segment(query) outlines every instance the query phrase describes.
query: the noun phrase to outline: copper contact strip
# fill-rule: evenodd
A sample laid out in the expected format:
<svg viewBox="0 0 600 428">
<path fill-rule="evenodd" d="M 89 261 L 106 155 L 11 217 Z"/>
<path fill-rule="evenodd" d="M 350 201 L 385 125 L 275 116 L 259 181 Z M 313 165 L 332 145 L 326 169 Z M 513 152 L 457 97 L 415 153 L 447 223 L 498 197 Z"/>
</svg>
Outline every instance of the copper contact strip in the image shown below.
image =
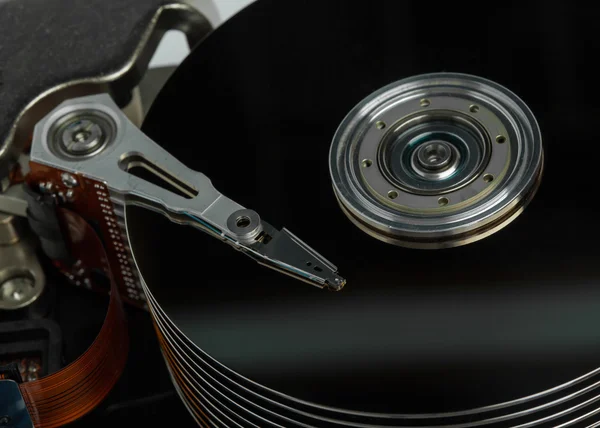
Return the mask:
<svg viewBox="0 0 600 428">
<path fill-rule="evenodd" d="M 115 282 L 109 272 L 111 280 L 110 301 L 104 323 L 96 339 L 83 355 L 62 370 L 36 381 L 21 384 L 20 389 L 35 427 L 49 428 L 62 426 L 78 419 L 96 407 L 106 396 L 118 380 L 124 368 L 128 353 L 128 336 L 124 311 Z M 106 257 L 106 253 L 99 239 L 90 226 L 86 225 L 89 238 L 87 244 L 94 247 Z"/>
</svg>

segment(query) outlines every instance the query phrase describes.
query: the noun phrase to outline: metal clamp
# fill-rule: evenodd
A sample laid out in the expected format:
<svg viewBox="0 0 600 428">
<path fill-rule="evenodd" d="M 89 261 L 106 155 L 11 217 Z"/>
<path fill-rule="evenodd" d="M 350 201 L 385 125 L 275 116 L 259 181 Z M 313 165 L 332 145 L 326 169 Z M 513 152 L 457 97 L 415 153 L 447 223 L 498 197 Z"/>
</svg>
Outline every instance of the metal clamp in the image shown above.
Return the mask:
<svg viewBox="0 0 600 428">
<path fill-rule="evenodd" d="M 31 161 L 72 174 L 81 175 L 106 184 L 110 191 L 113 202 L 122 205 L 133 204 L 162 213 L 174 222 L 194 226 L 226 242 L 262 264 L 318 286 L 339 290 L 344 286 L 345 280 L 337 274 L 337 268 L 286 229 L 279 231 L 261 219 L 258 213 L 247 209 L 220 193 L 205 174 L 191 170 L 146 136 L 130 122 L 108 95 L 98 95 L 69 100 L 62 104 L 36 125 L 31 152 Z M 144 178 L 134 172 L 140 169 L 144 171 Z M 152 176 L 152 182 L 145 178 Z"/>
</svg>

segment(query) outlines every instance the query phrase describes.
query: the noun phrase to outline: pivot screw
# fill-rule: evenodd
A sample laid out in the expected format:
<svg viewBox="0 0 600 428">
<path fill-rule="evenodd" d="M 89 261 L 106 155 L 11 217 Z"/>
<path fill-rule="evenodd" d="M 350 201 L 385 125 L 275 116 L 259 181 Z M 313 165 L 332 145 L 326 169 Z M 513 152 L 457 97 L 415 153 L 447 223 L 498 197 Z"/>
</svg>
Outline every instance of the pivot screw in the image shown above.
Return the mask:
<svg viewBox="0 0 600 428">
<path fill-rule="evenodd" d="M 114 142 L 118 132 L 118 121 L 111 117 L 113 113 L 91 108 L 82 108 L 65 114 L 53 122 L 48 130 L 49 148 L 60 157 L 69 159 L 78 158 L 88 158 L 97 155 Z"/>
<path fill-rule="evenodd" d="M 434 141 L 421 146 L 417 151 L 418 163 L 427 170 L 437 170 L 444 169 L 452 161 L 452 150 L 449 144 L 444 141 Z"/>
<path fill-rule="evenodd" d="M 64 151 L 70 155 L 81 156 L 89 155 L 102 147 L 105 141 L 105 133 L 101 125 L 91 119 L 82 119 L 76 120 L 61 129 L 58 137 L 59 143 Z"/>
</svg>

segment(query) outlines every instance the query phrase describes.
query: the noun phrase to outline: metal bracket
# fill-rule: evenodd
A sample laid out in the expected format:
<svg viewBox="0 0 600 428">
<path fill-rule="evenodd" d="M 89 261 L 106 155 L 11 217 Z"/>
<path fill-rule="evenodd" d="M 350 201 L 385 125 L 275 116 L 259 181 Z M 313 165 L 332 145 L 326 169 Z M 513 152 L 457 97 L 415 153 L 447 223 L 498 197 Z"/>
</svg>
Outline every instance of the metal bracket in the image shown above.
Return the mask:
<svg viewBox="0 0 600 428">
<path fill-rule="evenodd" d="M 110 190 L 113 203 L 120 205 L 137 205 L 162 213 L 175 223 L 192 225 L 218 238 L 246 254 L 260 263 L 318 286 L 340 290 L 346 281 L 338 275 L 335 266 L 286 229 L 279 231 L 261 219 L 258 213 L 247 209 L 219 192 L 206 175 L 190 169 L 145 135 L 130 122 L 108 95 L 103 94 L 70 100 L 62 104 L 36 125 L 31 152 L 31 161 L 71 174 L 81 175 L 106 184 Z"/>
<path fill-rule="evenodd" d="M 104 0 L 88 0 L 85 7 L 78 7 L 78 0 L 47 0 L 43 2 L 27 0 L 0 1 L 0 36 L 4 49 L 0 50 L 0 97 L 4 101 L 0 107 L 0 178 L 5 177 L 30 139 L 33 125 L 62 101 L 77 96 L 107 92 L 126 100 L 131 91 L 140 81 L 163 35 L 169 30 L 180 30 L 186 35 L 190 48 L 199 43 L 214 28 L 207 15 L 217 16 L 214 6 L 207 0 L 201 2 L 206 15 L 182 0 L 133 0 L 108 6 Z M 69 40 L 73 34 L 79 34 L 75 42 L 57 44 L 55 40 Z"/>
</svg>

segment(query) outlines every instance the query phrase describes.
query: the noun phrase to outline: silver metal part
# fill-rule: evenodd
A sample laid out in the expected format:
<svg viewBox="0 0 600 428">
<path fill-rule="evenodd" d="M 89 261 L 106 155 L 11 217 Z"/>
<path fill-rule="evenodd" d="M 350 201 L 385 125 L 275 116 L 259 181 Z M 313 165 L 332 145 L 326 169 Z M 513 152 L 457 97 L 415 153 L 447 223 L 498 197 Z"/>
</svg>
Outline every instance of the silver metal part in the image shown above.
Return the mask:
<svg viewBox="0 0 600 428">
<path fill-rule="evenodd" d="M 346 281 L 337 274 L 337 268 L 285 229 L 279 231 L 260 219 L 258 214 L 245 208 L 216 190 L 207 176 L 188 168 L 147 137 L 126 118 L 108 95 L 97 95 L 65 101 L 36 125 L 31 151 L 31 160 L 76 176 L 81 175 L 106 184 L 113 202 L 118 205 L 133 204 L 162 213 L 175 223 L 192 225 L 215 236 L 263 264 L 318 286 L 338 290 L 342 288 Z M 101 150 L 76 156 L 71 152 L 67 153 L 61 145 L 63 129 L 70 123 L 77 123 L 80 114 L 92 122 L 98 118 L 102 129 L 108 131 L 104 136 Z M 133 174 L 136 168 L 142 168 L 165 184 L 161 187 Z"/>
<path fill-rule="evenodd" d="M 86 119 L 78 120 L 75 124 L 65 127 L 60 134 L 60 143 L 65 151 L 74 155 L 82 155 L 91 153 L 100 149 L 104 138 L 104 133 L 102 128 L 99 124 Z"/>
<path fill-rule="evenodd" d="M 27 202 L 23 188 L 23 184 L 20 184 L 9 187 L 5 193 L 0 193 L 0 213 L 10 214 L 22 217 L 27 217 Z"/>
<path fill-rule="evenodd" d="M 453 145 L 445 141 L 439 140 L 434 140 L 427 144 L 422 144 L 418 149 L 414 150 L 411 159 L 411 166 L 415 173 L 426 179 L 435 180 L 443 180 L 451 176 L 456 172 L 461 160 L 460 151 Z"/>
<path fill-rule="evenodd" d="M 435 140 L 430 143 L 421 146 L 416 152 L 419 165 L 427 170 L 432 170 L 436 171 L 445 168 L 450 162 L 452 158 L 452 146 L 448 143 L 444 141 L 435 141 Z"/>
<path fill-rule="evenodd" d="M 367 97 L 348 114 L 335 135 L 330 152 L 330 168 L 334 190 L 344 212 L 360 228 L 378 239 L 404 246 L 422 248 L 437 248 L 461 245 L 483 238 L 498 230 L 515 218 L 532 198 L 539 184 L 543 167 L 543 152 L 540 130 L 531 111 L 517 96 L 497 84 L 475 76 L 447 73 L 440 73 L 413 77 L 392 84 Z"/>
<path fill-rule="evenodd" d="M 23 305 L 27 305 L 34 296 L 35 294 L 35 280 L 30 276 L 25 273 L 21 273 L 6 280 L 0 285 L 0 299 L 5 305 L 17 308 Z"/>
<path fill-rule="evenodd" d="M 24 219 L 13 215 L 0 214 L 0 310 L 13 310 L 23 308 L 36 301 L 43 291 L 45 284 L 45 277 L 36 255 L 34 243 L 28 237 L 23 235 L 23 225 Z"/>
<path fill-rule="evenodd" d="M 236 237 L 241 242 L 252 244 L 263 230 L 260 217 L 256 211 L 245 209 L 237 211 L 230 215 L 227 221 L 227 227 Z"/>
<path fill-rule="evenodd" d="M 106 148 L 115 138 L 116 126 L 113 120 L 107 115 L 99 111 L 90 110 L 86 111 L 76 111 L 65 115 L 55 122 L 50 130 L 49 141 L 49 146 L 55 155 L 68 159 L 79 159 L 87 157 L 92 157 Z"/>
<path fill-rule="evenodd" d="M 20 219 L 10 214 L 5 214 L 0 212 L 0 246 L 10 245 L 14 244 L 20 240 L 20 234 L 22 230 L 22 223 Z"/>
</svg>

